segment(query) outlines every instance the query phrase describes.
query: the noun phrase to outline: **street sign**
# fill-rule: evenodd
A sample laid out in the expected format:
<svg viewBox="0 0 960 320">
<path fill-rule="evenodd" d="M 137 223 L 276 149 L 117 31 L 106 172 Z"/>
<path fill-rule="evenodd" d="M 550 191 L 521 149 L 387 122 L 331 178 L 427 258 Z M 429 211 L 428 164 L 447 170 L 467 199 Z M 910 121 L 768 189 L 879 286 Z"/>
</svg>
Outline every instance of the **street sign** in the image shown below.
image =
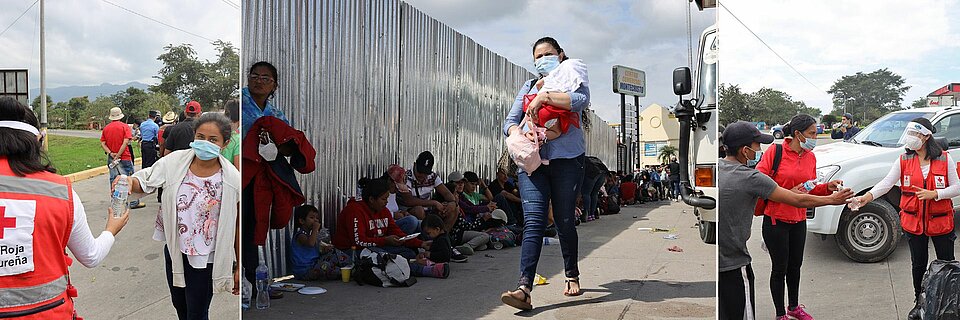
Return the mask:
<svg viewBox="0 0 960 320">
<path fill-rule="evenodd" d="M 30 106 L 27 72 L 27 69 L 0 69 L 0 96 L 9 96 L 16 99 L 25 105 Z"/>
<path fill-rule="evenodd" d="M 618 65 L 615 65 L 612 70 L 613 78 L 613 89 L 614 93 L 641 97 L 645 97 L 646 90 L 645 81 L 645 72 L 640 70 Z"/>
</svg>

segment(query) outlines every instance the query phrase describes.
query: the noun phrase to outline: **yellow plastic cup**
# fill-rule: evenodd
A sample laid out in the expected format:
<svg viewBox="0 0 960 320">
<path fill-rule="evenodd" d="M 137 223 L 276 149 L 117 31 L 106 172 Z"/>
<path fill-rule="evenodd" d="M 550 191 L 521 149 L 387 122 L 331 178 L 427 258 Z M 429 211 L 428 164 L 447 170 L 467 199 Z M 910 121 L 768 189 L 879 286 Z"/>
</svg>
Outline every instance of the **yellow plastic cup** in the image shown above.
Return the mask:
<svg viewBox="0 0 960 320">
<path fill-rule="evenodd" d="M 342 280 L 345 284 L 346 283 L 350 282 L 350 279 L 352 270 L 352 266 L 344 266 L 346 267 L 341 267 L 341 274 Z"/>
</svg>

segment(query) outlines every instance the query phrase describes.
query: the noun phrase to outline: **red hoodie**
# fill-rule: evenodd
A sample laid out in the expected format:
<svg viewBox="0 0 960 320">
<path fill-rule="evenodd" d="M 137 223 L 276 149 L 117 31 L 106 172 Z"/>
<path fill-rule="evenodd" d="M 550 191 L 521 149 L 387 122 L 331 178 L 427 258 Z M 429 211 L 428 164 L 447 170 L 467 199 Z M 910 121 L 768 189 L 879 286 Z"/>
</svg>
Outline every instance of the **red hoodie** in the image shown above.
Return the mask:
<svg viewBox="0 0 960 320">
<path fill-rule="evenodd" d="M 789 144 L 792 139 L 788 137 L 783 142 L 783 151 L 781 161 L 776 176 L 772 178 L 779 186 L 789 190 L 807 181 L 816 179 L 816 159 L 814 153 L 804 150 L 801 155 L 791 149 Z M 806 209 L 794 207 L 786 204 L 769 201 L 765 207 L 764 214 L 780 221 L 795 223 L 806 220 Z M 770 177 L 773 173 L 773 163 L 776 151 L 775 143 L 764 151 L 756 169 Z M 819 184 L 809 194 L 822 196 L 831 194 L 827 184 Z"/>
<path fill-rule="evenodd" d="M 333 238 L 333 245 L 340 249 L 349 249 L 353 246 L 361 247 L 381 247 L 386 245 L 385 237 L 392 234 L 401 237 L 407 236 L 396 224 L 388 208 L 384 208 L 377 212 L 373 212 L 365 202 L 351 199 L 337 217 L 336 231 Z M 419 248 L 422 244 L 421 240 L 415 238 L 403 242 L 404 247 Z"/>
</svg>

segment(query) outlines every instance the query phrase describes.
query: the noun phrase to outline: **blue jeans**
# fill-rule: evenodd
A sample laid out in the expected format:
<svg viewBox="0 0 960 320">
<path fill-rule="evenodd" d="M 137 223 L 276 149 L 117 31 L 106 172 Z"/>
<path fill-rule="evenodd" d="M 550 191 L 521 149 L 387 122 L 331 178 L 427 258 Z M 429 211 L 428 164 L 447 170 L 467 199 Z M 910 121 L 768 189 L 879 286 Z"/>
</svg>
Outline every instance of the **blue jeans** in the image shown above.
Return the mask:
<svg viewBox="0 0 960 320">
<path fill-rule="evenodd" d="M 406 234 L 411 234 L 421 232 L 420 221 L 416 217 L 411 215 L 412 216 L 406 216 L 402 218 L 395 220 L 396 225 Z"/>
<path fill-rule="evenodd" d="M 126 160 L 120 160 L 118 167 L 109 170 L 109 182 L 111 186 L 113 182 L 119 174 L 124 174 L 130 177 L 134 172 L 134 166 L 132 161 Z M 129 206 L 135 206 L 140 204 L 139 199 L 129 203 Z M 107 165 L 109 166 L 112 162 L 112 158 L 107 157 Z"/>
<path fill-rule="evenodd" d="M 670 182 L 672 187 L 673 195 L 675 198 L 679 198 L 681 195 L 680 181 L 678 180 L 671 180 Z"/>
<path fill-rule="evenodd" d="M 599 191 L 605 181 L 603 174 L 589 180 L 586 176 L 582 183 L 581 191 L 581 195 L 586 216 L 596 216 L 596 213 L 599 200 Z"/>
<path fill-rule="evenodd" d="M 533 289 L 532 283 L 535 276 L 542 248 L 543 238 L 548 216 L 548 207 L 552 201 L 555 223 L 557 227 L 566 277 L 573 278 L 580 276 L 577 264 L 578 256 L 578 238 L 575 226 L 575 208 L 577 195 L 579 194 L 584 172 L 585 155 L 581 155 L 572 159 L 551 159 L 550 164 L 541 166 L 531 175 L 520 172 L 519 177 L 519 185 L 525 220 L 520 263 L 520 278 L 518 285 Z"/>
</svg>

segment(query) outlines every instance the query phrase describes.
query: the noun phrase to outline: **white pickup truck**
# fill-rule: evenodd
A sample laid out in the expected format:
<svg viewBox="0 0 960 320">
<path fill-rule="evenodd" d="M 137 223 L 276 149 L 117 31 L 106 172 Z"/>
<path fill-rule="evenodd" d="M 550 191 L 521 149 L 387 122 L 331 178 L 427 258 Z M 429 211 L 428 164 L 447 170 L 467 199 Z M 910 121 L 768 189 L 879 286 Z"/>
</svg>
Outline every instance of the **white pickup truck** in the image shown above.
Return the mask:
<svg viewBox="0 0 960 320">
<path fill-rule="evenodd" d="M 817 158 L 817 175 L 825 181 L 840 179 L 858 195 L 865 194 L 887 174 L 895 160 L 906 151 L 898 142 L 904 130 L 904 126 L 914 118 L 923 117 L 930 119 L 936 129 L 935 138 L 948 145 L 948 151 L 954 159 L 960 159 L 960 108 L 933 107 L 897 111 L 883 116 L 862 130 L 849 141 L 834 143 L 818 147 L 813 151 Z M 895 187 L 886 195 L 868 204 L 855 213 L 844 206 L 828 206 L 807 210 L 807 231 L 823 235 L 834 234 L 840 250 L 850 259 L 860 262 L 875 262 L 883 260 L 895 250 L 902 234 L 899 218 L 899 207 L 900 192 L 899 187 Z M 960 202 L 960 198 L 953 198 L 955 210 Z"/>
</svg>

